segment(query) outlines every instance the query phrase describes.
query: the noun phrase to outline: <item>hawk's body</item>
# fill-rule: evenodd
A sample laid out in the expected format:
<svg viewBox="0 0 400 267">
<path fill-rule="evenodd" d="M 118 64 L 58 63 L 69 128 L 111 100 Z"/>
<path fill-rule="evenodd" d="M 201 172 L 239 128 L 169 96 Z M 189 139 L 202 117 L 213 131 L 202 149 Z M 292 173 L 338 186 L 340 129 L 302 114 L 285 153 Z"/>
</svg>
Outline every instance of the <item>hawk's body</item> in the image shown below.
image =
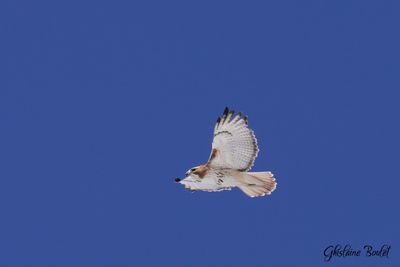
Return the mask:
<svg viewBox="0 0 400 267">
<path fill-rule="evenodd" d="M 247 125 L 247 118 L 240 113 L 235 115 L 234 111 L 230 111 L 227 107 L 222 115 L 217 121 L 214 131 L 214 135 L 211 154 L 207 163 L 191 169 L 186 173 L 186 178 L 182 180 L 177 178 L 176 181 L 182 184 L 187 188 L 192 190 L 215 191 L 229 190 L 234 187 L 239 187 L 243 192 L 252 197 L 268 194 L 275 190 L 276 186 L 275 179 L 271 172 L 247 172 L 253 165 L 258 153 L 257 141 L 253 132 Z"/>
</svg>

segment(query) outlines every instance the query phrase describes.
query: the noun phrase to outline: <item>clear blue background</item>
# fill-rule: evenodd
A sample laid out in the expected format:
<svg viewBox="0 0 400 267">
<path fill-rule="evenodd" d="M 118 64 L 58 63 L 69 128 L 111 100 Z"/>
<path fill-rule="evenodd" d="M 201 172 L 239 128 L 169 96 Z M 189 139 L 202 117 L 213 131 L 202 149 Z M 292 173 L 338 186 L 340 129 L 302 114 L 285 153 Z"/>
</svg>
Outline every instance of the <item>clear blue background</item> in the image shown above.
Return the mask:
<svg viewBox="0 0 400 267">
<path fill-rule="evenodd" d="M 224 1 L 160 1 L 2 1 L 0 9 L 1 40 L 0 123 L 0 266 L 390 266 L 400 266 L 399 199 L 399 113 L 400 63 L 399 5 L 397 1 Z M 238 190 L 219 193 L 189 192 L 173 182 L 174 178 L 183 176 L 187 169 L 206 161 L 209 155 L 214 122 L 226 106 L 245 113 L 258 138 L 260 151 L 253 171 L 274 171 L 279 187 L 270 197 L 251 199 Z M 321 253 L 330 244 L 349 244 L 358 249 L 367 244 L 392 246 L 390 258 L 337 258 L 326 264 Z"/>
</svg>

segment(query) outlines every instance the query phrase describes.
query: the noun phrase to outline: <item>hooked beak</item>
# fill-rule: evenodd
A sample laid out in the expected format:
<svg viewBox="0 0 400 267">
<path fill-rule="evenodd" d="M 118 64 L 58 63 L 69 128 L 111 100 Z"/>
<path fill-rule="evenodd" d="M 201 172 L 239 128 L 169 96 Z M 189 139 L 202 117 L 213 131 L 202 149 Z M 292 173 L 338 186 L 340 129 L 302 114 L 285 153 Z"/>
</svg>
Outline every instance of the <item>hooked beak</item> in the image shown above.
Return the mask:
<svg viewBox="0 0 400 267">
<path fill-rule="evenodd" d="M 180 183 L 181 179 L 180 178 L 176 178 L 175 181 L 176 183 Z"/>
</svg>

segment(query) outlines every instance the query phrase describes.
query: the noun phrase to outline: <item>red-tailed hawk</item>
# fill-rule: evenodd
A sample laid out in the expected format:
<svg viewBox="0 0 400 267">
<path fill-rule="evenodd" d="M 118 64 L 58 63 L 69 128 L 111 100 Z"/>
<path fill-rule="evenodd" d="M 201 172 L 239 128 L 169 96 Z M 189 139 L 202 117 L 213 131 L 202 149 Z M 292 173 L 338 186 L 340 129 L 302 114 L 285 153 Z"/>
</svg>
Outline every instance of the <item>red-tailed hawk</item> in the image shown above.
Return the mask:
<svg viewBox="0 0 400 267">
<path fill-rule="evenodd" d="M 275 189 L 277 184 L 271 172 L 248 172 L 253 165 L 259 151 L 256 138 L 253 131 L 248 128 L 248 123 L 247 118 L 240 113 L 236 114 L 233 110 L 225 109 L 222 116 L 218 118 L 215 127 L 211 154 L 207 163 L 188 170 L 184 179 L 177 178 L 175 181 L 185 186 L 185 188 L 192 190 L 200 190 L 214 192 L 225 190 L 229 190 L 234 187 L 239 187 L 247 196 L 254 197 L 268 195 L 272 193 Z"/>
</svg>

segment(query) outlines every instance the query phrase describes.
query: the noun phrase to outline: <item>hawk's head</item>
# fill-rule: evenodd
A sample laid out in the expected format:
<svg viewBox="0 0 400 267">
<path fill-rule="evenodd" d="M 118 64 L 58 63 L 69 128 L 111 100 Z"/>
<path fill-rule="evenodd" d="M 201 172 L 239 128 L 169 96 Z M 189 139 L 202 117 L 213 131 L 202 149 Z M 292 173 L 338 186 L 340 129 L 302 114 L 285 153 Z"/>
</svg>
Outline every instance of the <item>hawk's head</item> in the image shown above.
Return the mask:
<svg viewBox="0 0 400 267">
<path fill-rule="evenodd" d="M 202 179 L 205 175 L 208 170 L 208 167 L 204 165 L 199 165 L 201 166 L 194 167 L 190 169 L 186 172 L 185 177 L 184 179 L 177 178 L 176 177 L 175 182 L 182 184 L 186 187 L 184 188 L 195 190 L 199 186 L 195 186 L 202 182 Z"/>
</svg>

